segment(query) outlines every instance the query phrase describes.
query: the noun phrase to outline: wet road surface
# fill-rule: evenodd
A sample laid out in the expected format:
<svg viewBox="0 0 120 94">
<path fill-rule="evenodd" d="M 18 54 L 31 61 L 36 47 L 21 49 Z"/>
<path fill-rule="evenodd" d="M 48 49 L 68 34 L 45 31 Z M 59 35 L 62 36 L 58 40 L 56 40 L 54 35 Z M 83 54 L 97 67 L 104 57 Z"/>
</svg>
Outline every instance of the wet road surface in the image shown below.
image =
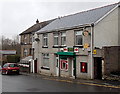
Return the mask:
<svg viewBox="0 0 120 94">
<path fill-rule="evenodd" d="M 3 75 L 2 78 L 2 92 L 119 92 L 120 90 L 120 88 L 115 88 L 105 87 L 92 85 L 82 84 L 73 83 L 65 82 L 63 80 L 63 82 L 52 80 L 47 80 L 50 78 L 45 78 L 32 76 L 20 75 Z"/>
</svg>

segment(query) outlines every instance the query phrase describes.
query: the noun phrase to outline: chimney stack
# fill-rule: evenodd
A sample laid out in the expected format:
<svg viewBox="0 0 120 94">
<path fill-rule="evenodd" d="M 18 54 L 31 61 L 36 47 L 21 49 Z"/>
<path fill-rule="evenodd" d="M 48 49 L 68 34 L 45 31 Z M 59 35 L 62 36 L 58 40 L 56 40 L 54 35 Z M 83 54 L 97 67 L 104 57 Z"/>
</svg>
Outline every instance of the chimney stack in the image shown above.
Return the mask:
<svg viewBox="0 0 120 94">
<path fill-rule="evenodd" d="M 39 21 L 37 18 L 36 24 L 40 22 Z"/>
</svg>

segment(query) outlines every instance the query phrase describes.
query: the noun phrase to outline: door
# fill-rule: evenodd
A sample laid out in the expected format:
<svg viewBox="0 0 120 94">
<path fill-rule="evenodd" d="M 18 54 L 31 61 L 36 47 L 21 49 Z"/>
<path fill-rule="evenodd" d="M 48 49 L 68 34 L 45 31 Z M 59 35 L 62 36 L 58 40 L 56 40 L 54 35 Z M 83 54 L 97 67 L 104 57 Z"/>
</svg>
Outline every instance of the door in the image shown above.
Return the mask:
<svg viewBox="0 0 120 94">
<path fill-rule="evenodd" d="M 59 76 L 59 57 L 57 57 L 55 58 L 56 68 L 56 76 Z"/>
<path fill-rule="evenodd" d="M 102 79 L 102 61 L 101 57 L 95 57 L 94 60 L 94 79 Z"/>
<path fill-rule="evenodd" d="M 34 62 L 34 72 L 37 73 L 37 58 Z"/>
</svg>

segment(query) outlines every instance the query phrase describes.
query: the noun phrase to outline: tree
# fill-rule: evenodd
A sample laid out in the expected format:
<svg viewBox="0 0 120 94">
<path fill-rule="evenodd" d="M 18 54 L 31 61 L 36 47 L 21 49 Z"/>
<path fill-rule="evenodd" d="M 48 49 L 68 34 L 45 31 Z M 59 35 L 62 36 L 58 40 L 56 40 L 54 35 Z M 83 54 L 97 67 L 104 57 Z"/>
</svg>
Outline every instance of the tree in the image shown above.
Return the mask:
<svg viewBox="0 0 120 94">
<path fill-rule="evenodd" d="M 18 55 L 20 55 L 20 47 L 19 36 L 18 35 L 13 38 L 14 39 L 7 38 L 4 36 L 2 36 L 0 40 L 1 40 L 1 43 L 0 43 L 2 51 L 3 50 L 16 50 Z"/>
</svg>

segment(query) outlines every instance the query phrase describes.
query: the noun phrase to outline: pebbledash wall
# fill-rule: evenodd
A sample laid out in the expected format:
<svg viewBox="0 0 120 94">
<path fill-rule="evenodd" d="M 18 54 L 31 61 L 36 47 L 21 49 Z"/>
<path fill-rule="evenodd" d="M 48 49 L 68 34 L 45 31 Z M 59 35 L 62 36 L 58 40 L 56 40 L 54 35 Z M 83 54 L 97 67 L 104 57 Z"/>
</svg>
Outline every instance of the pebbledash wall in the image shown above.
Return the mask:
<svg viewBox="0 0 120 94">
<path fill-rule="evenodd" d="M 56 76 L 57 75 L 56 72 L 56 55 L 57 57 L 56 53 L 59 52 L 61 52 L 60 49 L 65 47 L 60 47 L 60 48 L 58 47 L 54 48 L 53 45 L 54 47 L 53 38 L 53 33 L 55 32 L 50 32 L 52 33 L 47 33 L 48 35 L 48 48 L 44 48 L 42 47 L 43 43 L 42 45 L 43 42 L 42 37 L 43 39 L 43 34 L 39 34 L 38 37 L 39 35 L 40 42 L 39 42 L 35 44 L 39 46 L 35 47 L 37 48 L 35 51 L 35 57 L 39 58 L 38 59 L 39 68 L 38 66 L 38 72 L 42 74 L 52 75 Z M 82 48 L 84 47 L 80 48 L 78 46 L 79 52 L 76 53 L 75 58 L 72 56 L 68 56 L 67 58 L 68 64 L 68 68 L 67 72 L 66 70 L 61 70 L 60 68 L 60 75 L 58 76 L 66 77 L 70 77 L 75 76 L 72 73 L 73 69 L 72 71 L 73 58 L 75 59 L 76 57 L 76 77 L 85 78 L 89 78 L 90 80 L 91 76 L 91 54 L 90 47 L 91 41 L 90 43 L 91 39 L 91 35 L 87 35 L 89 36 L 83 36 L 83 46 L 86 42 L 87 43 L 89 44 L 89 48 L 88 49 L 86 48 Z M 59 32 L 66 32 L 66 47 L 74 47 L 75 45 L 75 32 L 76 30 L 80 30 L 84 28 L 80 28 L 80 29 L 69 30 L 61 31 Z M 49 53 L 49 68 L 51 69 L 47 70 L 49 69 L 41 69 L 42 65 L 42 54 L 45 53 Z M 84 62 L 87 63 L 87 73 L 84 73 L 80 72 L 81 68 L 80 66 L 80 62 Z M 91 31 L 91 27 L 87 28 L 85 29 Z M 59 43 L 61 42 L 59 39 Z M 60 40 L 60 35 L 59 38 Z"/>
</svg>

